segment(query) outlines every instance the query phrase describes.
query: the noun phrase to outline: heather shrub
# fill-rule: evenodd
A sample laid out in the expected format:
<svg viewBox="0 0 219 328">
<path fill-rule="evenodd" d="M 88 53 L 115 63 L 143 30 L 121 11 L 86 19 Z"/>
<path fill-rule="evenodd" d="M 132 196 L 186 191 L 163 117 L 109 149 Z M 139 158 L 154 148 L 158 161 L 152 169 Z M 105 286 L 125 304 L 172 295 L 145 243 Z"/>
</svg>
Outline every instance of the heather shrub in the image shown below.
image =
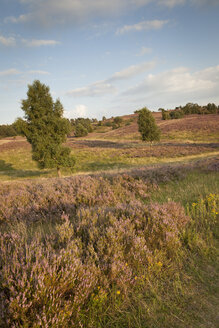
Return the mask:
<svg viewBox="0 0 219 328">
<path fill-rule="evenodd" d="M 167 165 L 163 168 L 137 169 L 127 173 L 69 177 L 61 179 L 54 179 L 33 183 L 27 182 L 20 184 L 2 184 L 0 192 L 0 215 L 1 219 L 0 248 L 0 327 L 98 327 L 129 326 L 137 326 L 137 321 L 130 321 L 126 315 L 130 311 L 136 311 L 144 314 L 140 327 L 154 318 L 154 307 L 165 309 L 165 298 L 172 288 L 173 297 L 179 298 L 184 297 L 180 273 L 188 264 L 192 255 L 206 257 L 215 254 L 213 239 L 216 233 L 219 200 L 218 195 L 212 194 L 189 205 L 186 210 L 181 205 L 171 201 L 163 204 L 150 203 L 150 192 L 159 189 L 158 184 L 181 178 L 186 172 L 182 166 L 171 167 Z"/>
<path fill-rule="evenodd" d="M 131 289 L 136 286 L 137 276 L 146 275 L 149 267 L 156 270 L 159 257 L 168 261 L 181 245 L 180 234 L 188 221 L 182 207 L 174 203 L 146 205 L 137 200 L 128 204 L 121 203 L 114 207 L 80 207 L 72 217 L 64 214 L 51 233 L 46 234 L 39 228 L 34 230 L 23 222 L 17 223 L 13 228 L 1 233 L 1 292 L 3 302 L 2 313 L 3 322 L 10 327 L 77 327 L 88 321 L 86 314 L 89 307 L 101 307 L 111 299 L 113 293 L 128 295 Z"/>
<path fill-rule="evenodd" d="M 186 170 L 182 167 L 176 167 L 166 166 L 163 168 L 136 169 L 127 173 L 119 174 L 111 174 L 87 176 L 78 176 L 60 179 L 52 179 L 48 181 L 37 182 L 35 183 L 29 182 L 6 184 L 2 185 L 0 191 L 0 222 L 6 222 L 20 220 L 25 220 L 29 223 L 39 221 L 46 221 L 50 220 L 54 222 L 59 219 L 63 212 L 70 215 L 76 211 L 76 209 L 82 206 L 114 206 L 118 203 L 128 203 L 134 199 L 146 200 L 150 200 L 150 192 L 159 189 L 158 184 L 161 182 L 166 182 L 179 179 L 185 176 Z"/>
<path fill-rule="evenodd" d="M 8 185 L 2 186 L 0 193 L 0 199 L 1 203 L 0 210 L 0 220 L 5 221 L 23 220 L 25 219 L 29 222 L 49 219 L 54 220 L 59 218 L 63 212 L 70 214 L 78 207 L 83 206 L 107 205 L 112 206 L 119 202 L 128 202 L 136 197 L 144 198 L 148 197 L 148 189 L 152 190 L 157 188 L 156 183 L 151 181 L 152 178 L 143 177 L 139 180 L 137 176 L 129 176 L 125 174 L 123 175 L 103 177 L 99 176 L 81 176 L 61 179 L 63 180 L 52 180 L 47 183 L 39 183 L 33 184 L 29 182 L 17 185 Z"/>
</svg>

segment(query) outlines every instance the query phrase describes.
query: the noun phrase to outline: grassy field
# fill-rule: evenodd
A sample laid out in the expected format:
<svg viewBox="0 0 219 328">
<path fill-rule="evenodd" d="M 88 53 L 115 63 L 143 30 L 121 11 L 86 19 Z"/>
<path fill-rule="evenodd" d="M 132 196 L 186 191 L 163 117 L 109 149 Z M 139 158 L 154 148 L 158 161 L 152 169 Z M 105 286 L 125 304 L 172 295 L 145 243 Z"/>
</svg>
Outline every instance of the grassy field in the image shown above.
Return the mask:
<svg viewBox="0 0 219 328">
<path fill-rule="evenodd" d="M 76 165 L 72 172 L 63 170 L 63 178 L 57 178 L 54 170 L 39 170 L 31 158 L 31 148 L 23 138 L 0 140 L 0 268 L 0 327 L 35 327 L 73 327 L 94 328 L 98 327 L 135 328 L 215 328 L 218 324 L 218 238 L 219 182 L 218 116 L 212 115 L 187 117 L 181 120 L 162 122 L 158 113 L 156 119 L 162 130 L 163 136 L 161 142 L 151 146 L 140 141 L 136 126 L 136 115 L 124 117 L 123 127 L 115 130 L 100 126 L 101 132 L 96 131 L 85 138 L 69 138 L 67 142 L 76 158 Z"/>
</svg>

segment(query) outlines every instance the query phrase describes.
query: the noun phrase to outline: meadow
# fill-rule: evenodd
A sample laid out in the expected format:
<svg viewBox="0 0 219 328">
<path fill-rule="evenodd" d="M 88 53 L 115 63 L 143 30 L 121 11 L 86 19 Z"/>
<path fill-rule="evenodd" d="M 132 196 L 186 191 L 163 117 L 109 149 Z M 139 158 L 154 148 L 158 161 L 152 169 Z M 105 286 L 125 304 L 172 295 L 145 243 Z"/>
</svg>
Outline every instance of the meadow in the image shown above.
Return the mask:
<svg viewBox="0 0 219 328">
<path fill-rule="evenodd" d="M 204 119 L 197 115 L 167 122 L 162 122 L 158 113 L 156 119 L 162 130 L 162 141 L 151 146 L 141 142 L 136 127 L 136 115 L 125 117 L 121 128 L 114 130 L 102 126 L 84 138 L 69 137 L 67 142 L 76 158 L 76 164 L 73 172 L 62 170 L 63 178 L 56 178 L 54 170 L 40 171 L 31 159 L 31 148 L 22 137 L 0 139 L 0 229 L 0 327 L 94 327 L 166 328 L 171 327 L 212 328 L 218 325 L 218 224 L 219 198 L 218 115 L 208 115 Z"/>
<path fill-rule="evenodd" d="M 81 173 L 90 173 L 100 171 L 130 169 L 134 167 L 139 167 L 143 165 L 164 163 L 177 162 L 196 159 L 202 157 L 218 155 L 219 149 L 218 115 L 191 115 L 179 120 L 162 121 L 160 112 L 155 114 L 157 123 L 161 130 L 162 134 L 161 142 L 153 145 L 141 142 L 137 126 L 137 114 L 124 116 L 122 126 L 118 129 L 114 130 L 110 127 L 104 126 L 96 127 L 95 131 L 84 138 L 69 137 L 67 141 L 66 145 L 72 149 L 72 153 L 75 157 L 76 161 L 75 167 L 71 170 L 63 170 L 63 176 Z M 26 178 L 43 177 L 56 177 L 56 170 L 39 170 L 36 164 L 31 158 L 31 147 L 24 138 L 20 137 L 14 138 L 5 138 L 0 141 L 0 180 L 13 180 Z"/>
</svg>

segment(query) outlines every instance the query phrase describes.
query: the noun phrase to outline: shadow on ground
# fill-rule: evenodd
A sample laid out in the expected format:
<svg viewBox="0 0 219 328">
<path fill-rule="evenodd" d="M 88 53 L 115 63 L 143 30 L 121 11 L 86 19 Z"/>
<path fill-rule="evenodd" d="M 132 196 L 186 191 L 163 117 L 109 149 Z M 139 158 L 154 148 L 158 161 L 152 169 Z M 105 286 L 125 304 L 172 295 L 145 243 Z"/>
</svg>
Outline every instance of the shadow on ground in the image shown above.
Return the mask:
<svg viewBox="0 0 219 328">
<path fill-rule="evenodd" d="M 149 148 L 151 147 L 150 143 L 146 143 L 142 142 L 142 143 L 129 142 L 123 143 L 110 141 L 96 140 L 78 140 L 75 138 L 68 138 L 68 140 L 67 145 L 73 148 L 76 146 L 76 148 L 114 148 L 118 149 L 137 148 L 143 148 L 147 147 Z M 154 147 L 161 147 L 159 146 L 166 147 L 178 147 L 182 148 L 186 147 L 191 148 L 202 147 L 215 148 L 219 148 L 219 143 L 176 143 L 172 142 L 170 143 L 155 143 L 151 146 Z"/>
<path fill-rule="evenodd" d="M 11 163 L 7 163 L 3 160 L 0 160 L 0 176 L 2 175 L 10 177 L 25 177 L 29 178 L 34 177 L 40 177 L 40 176 L 48 174 L 48 171 L 33 170 L 29 170 L 15 169 Z"/>
</svg>

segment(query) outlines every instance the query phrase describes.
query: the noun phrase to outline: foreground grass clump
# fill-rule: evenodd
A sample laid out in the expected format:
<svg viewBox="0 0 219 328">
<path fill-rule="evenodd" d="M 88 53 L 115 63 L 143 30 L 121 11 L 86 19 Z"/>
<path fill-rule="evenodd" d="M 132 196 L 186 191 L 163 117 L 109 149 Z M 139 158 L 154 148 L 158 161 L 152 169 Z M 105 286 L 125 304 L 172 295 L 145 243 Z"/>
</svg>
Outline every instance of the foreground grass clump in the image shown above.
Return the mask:
<svg viewBox="0 0 219 328">
<path fill-rule="evenodd" d="M 198 171 L 191 172 L 195 165 L 189 165 L 136 170 L 120 175 L 113 174 L 75 177 L 35 183 L 10 183 L 1 185 L 0 200 L 1 231 L 0 236 L 0 327 L 111 327 L 216 327 L 216 294 L 214 286 L 217 277 L 215 264 L 216 248 L 216 228 L 218 213 L 219 198 L 216 186 L 211 182 L 208 188 L 214 188 L 213 192 L 206 195 L 207 189 L 201 194 L 194 191 L 192 201 L 184 207 L 178 203 L 163 198 L 164 187 L 176 188 L 187 179 L 193 185 Z M 200 178 L 210 173 L 216 178 L 217 161 L 196 164 L 199 169 Z M 155 193 L 159 202 L 155 201 Z"/>
</svg>

